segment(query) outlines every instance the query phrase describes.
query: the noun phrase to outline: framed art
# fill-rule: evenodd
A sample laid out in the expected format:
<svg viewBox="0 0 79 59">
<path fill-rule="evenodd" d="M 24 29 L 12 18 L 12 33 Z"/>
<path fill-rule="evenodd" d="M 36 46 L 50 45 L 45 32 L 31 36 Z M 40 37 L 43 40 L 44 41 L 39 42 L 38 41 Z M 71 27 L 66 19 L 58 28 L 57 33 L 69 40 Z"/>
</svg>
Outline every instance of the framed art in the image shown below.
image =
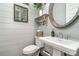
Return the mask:
<svg viewBox="0 0 79 59">
<path fill-rule="evenodd" d="M 26 22 L 27 24 L 28 20 L 28 8 L 18 5 L 14 4 L 14 21 L 21 22 Z"/>
</svg>

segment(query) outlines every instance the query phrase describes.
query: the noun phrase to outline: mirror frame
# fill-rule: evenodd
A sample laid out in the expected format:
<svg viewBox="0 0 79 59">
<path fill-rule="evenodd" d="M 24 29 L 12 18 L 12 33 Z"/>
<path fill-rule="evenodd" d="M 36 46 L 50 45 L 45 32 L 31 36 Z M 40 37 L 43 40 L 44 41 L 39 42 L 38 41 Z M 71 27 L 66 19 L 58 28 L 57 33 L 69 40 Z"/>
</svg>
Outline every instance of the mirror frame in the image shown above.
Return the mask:
<svg viewBox="0 0 79 59">
<path fill-rule="evenodd" d="M 49 11 L 48 9 L 49 17 L 50 21 L 53 26 L 57 28 L 62 28 L 67 27 L 72 23 L 73 23 L 76 18 L 78 17 L 78 13 L 79 11 L 77 11 L 74 17 L 67 23 L 63 25 L 58 24 L 55 20 L 53 16 L 52 10 L 53 12 L 54 3 L 50 3 L 49 6 Z"/>
</svg>

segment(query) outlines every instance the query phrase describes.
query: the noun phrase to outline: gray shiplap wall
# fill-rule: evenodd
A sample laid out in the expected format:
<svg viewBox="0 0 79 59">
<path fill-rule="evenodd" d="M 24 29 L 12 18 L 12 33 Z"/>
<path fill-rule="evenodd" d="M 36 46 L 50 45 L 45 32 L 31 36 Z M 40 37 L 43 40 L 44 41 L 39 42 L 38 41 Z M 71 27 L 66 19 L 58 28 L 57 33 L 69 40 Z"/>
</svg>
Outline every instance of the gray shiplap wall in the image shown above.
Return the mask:
<svg viewBox="0 0 79 59">
<path fill-rule="evenodd" d="M 14 22 L 14 15 L 13 17 L 14 13 L 13 15 L 14 11 L 13 13 L 14 8 L 13 7 L 14 5 L 10 3 L 0 3 L 0 56 L 12 56 L 10 55 L 14 56 L 18 55 L 22 55 L 22 49 L 26 46 L 34 43 L 34 37 L 35 31 L 34 22 L 34 18 L 38 16 L 38 11 L 34 10 L 31 3 L 29 6 L 25 6 L 25 5 L 19 3 L 19 5 L 21 5 L 28 8 L 28 23 L 26 23 Z"/>
</svg>

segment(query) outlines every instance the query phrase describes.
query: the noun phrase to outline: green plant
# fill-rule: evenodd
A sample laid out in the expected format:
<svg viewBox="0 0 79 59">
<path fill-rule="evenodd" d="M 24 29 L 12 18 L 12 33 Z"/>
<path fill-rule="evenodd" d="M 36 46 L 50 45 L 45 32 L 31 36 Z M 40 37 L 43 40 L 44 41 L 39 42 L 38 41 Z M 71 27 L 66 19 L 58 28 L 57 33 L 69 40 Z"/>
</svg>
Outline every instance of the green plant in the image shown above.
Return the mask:
<svg viewBox="0 0 79 59">
<path fill-rule="evenodd" d="M 33 3 L 33 7 L 36 9 L 42 9 L 42 7 L 47 3 Z"/>
</svg>

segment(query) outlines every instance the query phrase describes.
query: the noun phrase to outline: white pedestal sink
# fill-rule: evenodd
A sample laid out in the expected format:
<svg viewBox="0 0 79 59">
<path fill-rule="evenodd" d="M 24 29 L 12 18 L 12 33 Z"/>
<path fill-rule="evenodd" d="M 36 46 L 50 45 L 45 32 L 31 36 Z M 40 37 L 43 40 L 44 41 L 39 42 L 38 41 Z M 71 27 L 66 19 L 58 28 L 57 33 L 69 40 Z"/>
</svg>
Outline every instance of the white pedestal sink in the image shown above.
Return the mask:
<svg viewBox="0 0 79 59">
<path fill-rule="evenodd" d="M 53 47 L 54 49 L 53 49 L 53 55 L 55 55 L 56 56 L 57 55 L 58 56 L 58 55 L 61 55 L 62 52 L 69 54 L 69 55 L 75 55 L 78 52 L 78 49 L 79 49 L 79 42 L 78 41 L 73 41 L 73 40 L 66 40 L 66 39 L 57 38 L 57 37 L 51 37 L 51 36 L 48 36 L 48 37 L 39 37 L 40 40 L 46 44 L 47 44 Z M 57 52 L 58 52 L 58 53 Z M 56 53 L 57 53 L 57 54 Z"/>
</svg>

